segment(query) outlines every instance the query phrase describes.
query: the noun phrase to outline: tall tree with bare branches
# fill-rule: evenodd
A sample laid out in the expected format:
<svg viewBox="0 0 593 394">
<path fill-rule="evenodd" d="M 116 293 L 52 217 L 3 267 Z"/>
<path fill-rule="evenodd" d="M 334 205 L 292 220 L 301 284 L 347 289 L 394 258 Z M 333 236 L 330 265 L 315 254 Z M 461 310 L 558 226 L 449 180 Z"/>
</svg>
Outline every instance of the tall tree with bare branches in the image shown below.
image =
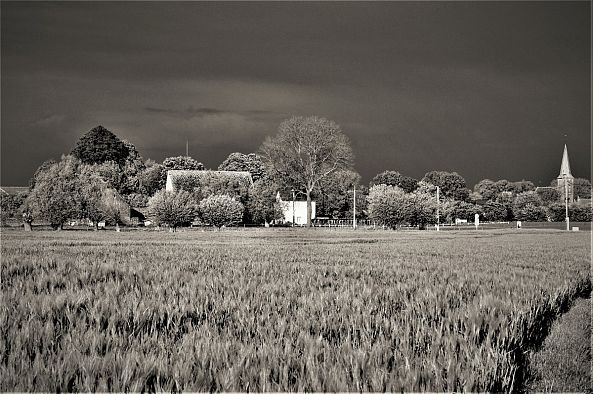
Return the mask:
<svg viewBox="0 0 593 394">
<path fill-rule="evenodd" d="M 260 149 L 260 153 L 270 172 L 286 185 L 303 192 L 307 199 L 307 225 L 311 226 L 312 209 L 311 204 L 311 194 L 320 181 L 337 170 L 352 168 L 353 155 L 349 139 L 341 130 L 340 126 L 334 122 L 317 116 L 305 117 L 295 116 L 281 123 L 277 135 L 266 138 Z"/>
</svg>

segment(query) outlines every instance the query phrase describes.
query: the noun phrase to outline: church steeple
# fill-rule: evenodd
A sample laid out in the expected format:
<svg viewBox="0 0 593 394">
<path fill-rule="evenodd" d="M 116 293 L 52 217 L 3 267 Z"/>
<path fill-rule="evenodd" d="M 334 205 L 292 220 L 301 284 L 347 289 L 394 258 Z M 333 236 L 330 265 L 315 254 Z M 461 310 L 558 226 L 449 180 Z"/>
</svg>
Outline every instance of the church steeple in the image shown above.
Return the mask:
<svg viewBox="0 0 593 394">
<path fill-rule="evenodd" d="M 565 201 L 567 200 L 571 202 L 574 200 L 574 178 L 571 173 L 569 161 L 567 148 L 565 143 L 564 149 L 559 176 L 557 178 L 557 189 L 561 196 L 561 201 Z"/>
<path fill-rule="evenodd" d="M 569 161 L 567 147 L 565 143 L 564 148 L 564 150 L 561 164 L 560 173 L 558 177 L 559 178 L 574 178 L 571 173 Z"/>
</svg>

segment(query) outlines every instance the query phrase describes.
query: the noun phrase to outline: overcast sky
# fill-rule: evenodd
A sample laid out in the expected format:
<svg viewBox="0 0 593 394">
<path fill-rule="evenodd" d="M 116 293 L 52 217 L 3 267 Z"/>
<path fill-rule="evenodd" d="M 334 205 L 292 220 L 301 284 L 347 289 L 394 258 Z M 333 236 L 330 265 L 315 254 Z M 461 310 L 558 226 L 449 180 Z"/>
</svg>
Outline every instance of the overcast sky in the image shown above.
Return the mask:
<svg viewBox="0 0 593 394">
<path fill-rule="evenodd" d="M 82 134 L 100 124 L 136 145 L 143 157 L 159 161 L 168 156 L 184 154 L 187 139 L 192 157 L 215 169 L 230 152 L 255 152 L 266 136 L 276 134 L 279 123 L 291 115 L 321 115 L 338 123 L 351 140 L 358 170 L 366 183 L 377 173 L 389 168 L 420 179 L 429 170 L 457 171 L 466 178 L 470 187 L 482 178 L 532 181 L 543 186 L 558 175 L 563 145 L 567 141 L 573 176 L 591 178 L 591 43 L 591 2 L 472 2 L 304 3 L 40 2 L 13 3 L 1 2 L 1 185 L 24 185 L 43 161 L 69 152 Z"/>
</svg>

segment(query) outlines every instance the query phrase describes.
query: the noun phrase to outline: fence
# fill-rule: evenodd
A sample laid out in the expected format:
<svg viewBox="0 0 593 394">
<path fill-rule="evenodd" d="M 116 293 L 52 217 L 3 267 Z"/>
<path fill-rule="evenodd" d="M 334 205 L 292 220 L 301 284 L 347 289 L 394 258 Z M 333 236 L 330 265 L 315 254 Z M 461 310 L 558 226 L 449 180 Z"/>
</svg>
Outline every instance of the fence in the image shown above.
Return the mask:
<svg viewBox="0 0 593 394">
<path fill-rule="evenodd" d="M 337 228 L 344 227 L 348 227 L 353 228 L 353 219 L 313 219 L 312 223 L 314 227 L 332 227 Z M 375 227 L 375 222 L 371 220 L 365 220 L 359 219 L 355 222 L 357 227 L 371 227 L 369 226 Z"/>
</svg>

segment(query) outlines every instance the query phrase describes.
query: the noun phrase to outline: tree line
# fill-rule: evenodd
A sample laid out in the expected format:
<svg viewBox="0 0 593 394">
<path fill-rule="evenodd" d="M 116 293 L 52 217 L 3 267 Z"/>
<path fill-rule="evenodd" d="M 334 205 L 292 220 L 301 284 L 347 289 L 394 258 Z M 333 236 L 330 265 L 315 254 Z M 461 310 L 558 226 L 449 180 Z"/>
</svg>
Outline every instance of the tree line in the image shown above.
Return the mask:
<svg viewBox="0 0 593 394">
<path fill-rule="evenodd" d="M 524 220 L 529 221 L 564 220 L 564 208 L 557 190 L 550 188 L 537 190 L 531 181 L 481 180 L 470 191 L 464 178 L 455 172 L 429 171 L 420 181 L 390 169 L 376 175 L 368 186 L 361 184 L 361 178 L 353 166 L 353 155 L 349 140 L 335 122 L 315 116 L 309 117 L 293 117 L 281 123 L 276 135 L 267 137 L 257 153 L 232 153 L 218 166 L 218 170 L 250 172 L 253 182 L 247 184 L 231 177 L 200 177 L 196 179 L 180 178 L 176 180 L 175 191 L 165 191 L 165 184 L 168 170 L 206 170 L 201 162 L 186 156 L 168 157 L 160 163 L 142 157 L 134 145 L 101 126 L 95 127 L 80 138 L 71 152 L 59 161 L 47 160 L 35 172 L 26 195 L 2 195 L 2 222 L 20 217 L 29 229 L 33 221 L 46 221 L 55 229 L 60 229 L 68 219 L 88 219 L 96 225 L 101 221 L 116 225 L 124 224 L 127 206 L 146 208 L 156 224 L 168 226 L 173 229 L 196 221 L 218 227 L 240 224 L 264 224 L 282 218 L 282 210 L 275 198 L 278 191 L 285 199 L 291 199 L 294 193 L 307 201 L 307 224 L 312 224 L 311 202 L 316 201 L 317 216 L 333 218 L 352 218 L 354 206 L 352 190 L 356 188 L 356 210 L 358 219 L 369 218 L 381 225 L 394 229 L 404 225 L 423 227 L 436 222 L 438 208 L 441 222 L 452 222 L 456 219 L 472 220 L 475 214 L 488 221 Z M 591 221 L 591 207 L 571 203 L 570 214 L 573 221 Z M 578 177 L 575 181 L 575 194 L 582 198 L 591 198 L 591 182 Z M 440 188 L 441 198 L 437 205 L 436 187 Z"/>
</svg>

